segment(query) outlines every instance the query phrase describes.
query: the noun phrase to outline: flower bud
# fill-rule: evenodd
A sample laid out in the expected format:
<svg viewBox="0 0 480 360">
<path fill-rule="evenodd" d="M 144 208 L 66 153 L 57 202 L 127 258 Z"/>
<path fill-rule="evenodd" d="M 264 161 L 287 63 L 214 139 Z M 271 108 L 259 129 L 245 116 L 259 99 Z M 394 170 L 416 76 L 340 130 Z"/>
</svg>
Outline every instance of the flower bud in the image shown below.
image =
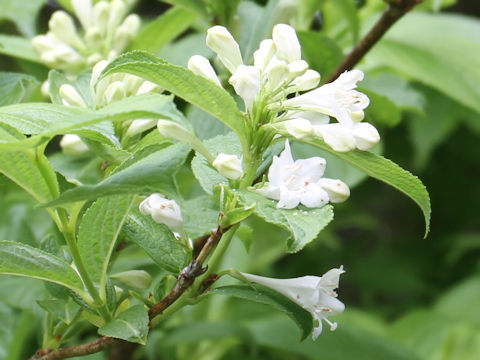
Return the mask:
<svg viewBox="0 0 480 360">
<path fill-rule="evenodd" d="M 234 88 L 237 94 L 244 100 L 245 104 L 247 110 L 251 110 L 253 105 L 254 100 L 260 89 L 260 69 L 254 66 L 250 66 L 240 65 L 235 73 L 230 77 L 229 82 Z"/>
<path fill-rule="evenodd" d="M 267 68 L 267 75 L 268 81 L 266 84 L 266 88 L 269 92 L 279 88 L 288 80 L 290 74 L 289 67 L 285 61 L 279 60 L 272 60 Z"/>
<path fill-rule="evenodd" d="M 107 29 L 108 33 L 110 34 L 114 32 L 120 24 L 122 20 L 126 14 L 127 10 L 123 1 L 121 0 L 114 0 L 109 3 L 109 13 Z"/>
<path fill-rule="evenodd" d="M 197 75 L 201 76 L 212 81 L 216 84 L 221 87 L 221 84 L 217 76 L 215 71 L 211 65 L 208 59 L 202 56 L 198 55 L 193 55 L 188 61 L 188 69 Z"/>
<path fill-rule="evenodd" d="M 71 3 L 75 13 L 77 17 L 82 25 L 82 27 L 86 30 L 91 26 L 92 16 L 92 5 L 91 0 L 71 0 Z"/>
<path fill-rule="evenodd" d="M 276 50 L 275 44 L 274 44 L 273 40 L 269 39 L 264 39 L 260 44 L 259 49 L 254 52 L 254 66 L 258 67 L 263 71 L 265 70 L 275 54 Z"/>
<path fill-rule="evenodd" d="M 143 132 L 155 126 L 158 120 L 154 119 L 135 119 L 130 125 L 127 130 L 125 134 L 126 137 L 131 137 L 135 135 Z"/>
<path fill-rule="evenodd" d="M 314 135 L 313 128 L 309 120 L 298 118 L 297 119 L 284 121 L 278 124 L 283 126 L 288 133 L 298 139 L 311 139 Z"/>
<path fill-rule="evenodd" d="M 235 180 L 240 179 L 243 175 L 242 161 L 235 155 L 230 155 L 223 153 L 219 153 L 215 160 L 214 160 L 212 164 L 218 171 L 222 175 L 229 179 Z"/>
<path fill-rule="evenodd" d="M 291 86 L 291 92 L 306 91 L 315 88 L 319 84 L 320 80 L 320 74 L 314 70 L 309 69 L 302 75 L 297 77 L 292 81 Z"/>
<path fill-rule="evenodd" d="M 340 180 L 324 178 L 321 178 L 318 183 L 328 194 L 330 202 L 333 203 L 338 203 L 346 201 L 350 195 L 350 191 L 348 186 Z"/>
<path fill-rule="evenodd" d="M 59 89 L 59 94 L 62 99 L 62 103 L 66 106 L 68 106 L 87 107 L 82 97 L 81 96 L 73 86 L 69 84 L 63 84 Z"/>
<path fill-rule="evenodd" d="M 124 82 L 116 81 L 112 83 L 107 87 L 103 96 L 106 105 L 122 99 L 126 97 L 126 94 L 125 87 L 123 83 Z"/>
<path fill-rule="evenodd" d="M 91 67 L 92 67 L 96 64 L 103 59 L 102 55 L 98 53 L 95 53 L 89 56 L 88 57 L 86 61 L 88 66 Z"/>
<path fill-rule="evenodd" d="M 65 154 L 72 155 L 79 155 L 84 153 L 89 150 L 88 146 L 84 143 L 78 135 L 71 134 L 67 134 L 62 137 L 62 138 L 60 142 L 60 146 Z"/>
<path fill-rule="evenodd" d="M 174 231 L 183 232 L 183 220 L 180 207 L 174 200 L 169 200 L 165 198 L 160 194 L 154 193 L 141 202 L 139 209 L 143 215 L 151 215 L 154 221 L 160 224 L 164 224 Z"/>
<path fill-rule="evenodd" d="M 357 123 L 354 127 L 353 134 L 356 140 L 357 148 L 361 150 L 368 150 L 375 146 L 380 140 L 380 136 L 377 130 L 374 126 L 369 123 L 363 122 Z"/>
<path fill-rule="evenodd" d="M 60 45 L 53 50 L 53 55 L 55 59 L 55 66 L 59 68 L 74 68 L 80 65 L 84 64 L 84 58 L 75 50 L 69 46 L 65 45 Z"/>
<path fill-rule="evenodd" d="M 113 44 L 113 49 L 119 53 L 121 53 L 127 46 L 131 41 L 133 37 L 128 28 L 124 26 L 120 26 L 115 30 Z"/>
<path fill-rule="evenodd" d="M 136 95 L 151 93 L 156 91 L 157 92 L 161 92 L 162 90 L 158 85 L 152 82 L 148 81 L 143 81 L 143 82 L 138 89 L 136 93 Z"/>
<path fill-rule="evenodd" d="M 214 26 L 208 30 L 207 34 L 206 41 L 207 46 L 215 52 L 218 56 L 220 60 L 227 69 L 233 74 L 237 69 L 243 63 L 238 43 L 237 43 L 233 37 L 225 27 L 221 26 Z"/>
<path fill-rule="evenodd" d="M 307 71 L 309 66 L 307 62 L 303 60 L 298 60 L 289 64 L 288 66 L 290 73 L 290 79 L 294 79 L 302 75 Z"/>
<path fill-rule="evenodd" d="M 338 123 L 331 124 L 321 125 L 314 127 L 315 134 L 321 138 L 334 150 L 340 152 L 347 152 L 352 150 L 356 148 L 356 140 L 350 129 L 345 127 Z"/>
<path fill-rule="evenodd" d="M 42 83 L 41 88 L 41 92 L 45 97 L 49 97 L 50 95 L 50 82 L 47 80 L 46 80 Z"/>
<path fill-rule="evenodd" d="M 52 33 L 59 39 L 68 44 L 80 50 L 85 48 L 85 46 L 80 38 L 77 33 L 73 19 L 70 15 L 63 11 L 54 12 L 49 21 L 49 28 Z"/>
<path fill-rule="evenodd" d="M 167 120 L 159 120 L 157 124 L 158 129 L 161 134 L 166 137 L 176 139 L 185 142 L 190 142 L 192 137 L 195 136 L 191 132 L 184 127 L 180 125 L 175 122 Z"/>
<path fill-rule="evenodd" d="M 277 50 L 276 54 L 278 58 L 287 62 L 288 64 L 301 59 L 301 48 L 294 28 L 288 25 L 284 24 L 277 24 L 273 29 L 272 34 L 272 38 Z"/>
<path fill-rule="evenodd" d="M 85 35 L 85 39 L 87 46 L 91 49 L 99 51 L 103 46 L 103 40 L 104 42 L 103 36 L 101 30 L 98 26 L 92 26 L 86 31 Z"/>
<path fill-rule="evenodd" d="M 139 16 L 136 14 L 131 14 L 126 17 L 121 26 L 126 28 L 128 30 L 132 37 L 136 35 L 139 29 L 141 24 L 141 20 Z"/>
<path fill-rule="evenodd" d="M 104 1 L 99 1 L 93 8 L 93 20 L 94 18 L 93 24 L 99 28 L 102 33 L 106 31 L 108 24 L 110 7 L 108 2 Z"/>
<path fill-rule="evenodd" d="M 32 40 L 32 44 L 36 51 L 40 53 L 51 51 L 56 47 L 61 44 L 57 38 L 51 35 L 37 35 L 39 36 L 35 36 Z"/>
</svg>

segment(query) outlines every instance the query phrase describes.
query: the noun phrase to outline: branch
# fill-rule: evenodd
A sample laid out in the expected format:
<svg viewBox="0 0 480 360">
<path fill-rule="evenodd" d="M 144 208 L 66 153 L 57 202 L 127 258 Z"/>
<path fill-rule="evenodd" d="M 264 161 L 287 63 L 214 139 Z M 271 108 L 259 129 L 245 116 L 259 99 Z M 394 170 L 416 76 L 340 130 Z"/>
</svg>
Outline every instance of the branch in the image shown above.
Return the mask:
<svg viewBox="0 0 480 360">
<path fill-rule="evenodd" d="M 176 284 L 172 291 L 159 302 L 150 308 L 149 312 L 150 326 L 153 319 L 171 305 L 192 285 L 196 278 L 204 273 L 207 269 L 203 265 L 208 256 L 220 240 L 224 233 L 230 229 L 230 227 L 222 229 L 219 225 L 208 237 L 199 253 L 191 263 L 181 271 Z M 102 337 L 90 343 L 70 347 L 56 350 L 40 350 L 29 360 L 56 360 L 96 353 L 118 344 L 121 344 L 126 341 L 109 337 Z"/>
<path fill-rule="evenodd" d="M 395 23 L 415 6 L 424 0 L 385 0 L 390 4 L 381 17 L 373 27 L 357 44 L 350 54 L 345 57 L 344 59 L 336 69 L 330 76 L 326 82 L 329 83 L 338 78 L 344 71 L 352 69 L 365 55 L 383 36 L 390 28 Z"/>
</svg>

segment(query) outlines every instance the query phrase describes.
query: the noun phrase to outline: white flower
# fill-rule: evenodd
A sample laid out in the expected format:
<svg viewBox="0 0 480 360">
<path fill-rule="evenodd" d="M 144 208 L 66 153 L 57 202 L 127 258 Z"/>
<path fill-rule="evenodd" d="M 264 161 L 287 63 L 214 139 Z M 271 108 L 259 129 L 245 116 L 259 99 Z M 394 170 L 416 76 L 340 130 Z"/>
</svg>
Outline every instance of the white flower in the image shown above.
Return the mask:
<svg viewBox="0 0 480 360">
<path fill-rule="evenodd" d="M 158 120 L 157 125 L 158 130 L 162 135 L 166 137 L 171 138 L 185 142 L 190 142 L 192 138 L 193 134 L 189 130 L 173 121 L 165 120 Z"/>
<path fill-rule="evenodd" d="M 147 130 L 156 126 L 158 120 L 154 119 L 137 119 L 132 121 L 132 122 L 129 126 L 125 134 L 125 136 L 130 137 L 143 132 Z"/>
<path fill-rule="evenodd" d="M 335 268 L 330 270 L 321 277 L 313 276 L 306 276 L 297 278 L 285 279 L 276 279 L 244 273 L 240 273 L 249 281 L 261 284 L 274 290 L 285 296 L 311 313 L 314 319 L 318 321 L 318 325 L 314 328 L 312 336 L 314 341 L 322 332 L 322 320 L 327 323 L 332 331 L 337 328 L 337 323 L 329 321 L 328 316 L 333 316 L 342 313 L 346 306 L 338 300 L 335 290 L 339 285 L 339 278 L 341 274 L 345 272 L 342 265 L 340 268 Z"/>
<path fill-rule="evenodd" d="M 183 234 L 183 220 L 180 207 L 174 200 L 168 200 L 158 193 L 154 193 L 141 202 L 139 206 L 140 212 L 144 215 L 151 215 L 153 220 L 158 223 L 166 225 L 174 231 L 177 231 Z"/>
<path fill-rule="evenodd" d="M 89 150 L 88 146 L 86 145 L 78 135 L 72 134 L 65 134 L 60 141 L 60 146 L 65 154 L 72 155 L 79 155 L 84 153 Z"/>
<path fill-rule="evenodd" d="M 219 153 L 215 160 L 214 160 L 212 164 L 218 171 L 222 175 L 232 180 L 236 180 L 242 177 L 243 175 L 242 161 L 235 155 L 230 155 L 223 153 Z"/>
<path fill-rule="evenodd" d="M 87 107 L 83 99 L 76 89 L 71 85 L 69 84 L 64 84 L 60 86 L 59 90 L 59 94 L 62 99 L 62 103 L 66 106 L 68 106 Z"/>
<path fill-rule="evenodd" d="M 287 63 L 291 63 L 297 60 L 301 60 L 301 48 L 296 34 L 295 29 L 288 25 L 284 24 L 277 24 L 273 29 L 272 34 L 272 38 L 277 50 L 277 57 L 282 60 L 286 61 Z"/>
<path fill-rule="evenodd" d="M 316 208 L 321 207 L 329 202 L 340 202 L 346 200 L 350 194 L 347 185 L 339 180 L 335 180 L 339 185 L 332 187 L 330 182 L 325 183 L 321 181 L 326 165 L 325 159 L 318 157 L 314 157 L 307 159 L 303 159 L 294 161 L 291 152 L 288 140 L 286 140 L 284 150 L 279 157 L 275 156 L 269 169 L 268 176 L 269 181 L 265 187 L 257 189 L 255 191 L 269 198 L 279 200 L 276 208 L 290 209 L 295 208 L 300 203 L 310 208 Z M 338 187 L 338 194 L 332 191 Z"/>
<path fill-rule="evenodd" d="M 260 69 L 254 66 L 250 66 L 240 65 L 230 78 L 229 82 L 234 88 L 236 93 L 244 100 L 246 109 L 251 110 L 256 96 L 260 90 Z"/>
<path fill-rule="evenodd" d="M 222 26 L 214 26 L 208 30 L 207 34 L 206 41 L 207 46 L 215 52 L 220 60 L 223 64 L 232 74 L 236 71 L 237 67 L 243 64 L 243 63 L 238 43 L 235 40 L 228 30 Z"/>
<path fill-rule="evenodd" d="M 198 55 L 194 55 L 189 59 L 187 67 L 194 73 L 208 79 L 212 81 L 221 87 L 221 84 L 217 76 L 215 71 L 211 65 L 208 59 L 202 56 Z"/>
<path fill-rule="evenodd" d="M 254 52 L 254 65 L 262 71 L 264 71 L 269 63 L 272 59 L 276 52 L 276 48 L 273 40 L 269 39 L 264 39 L 260 44 L 259 49 Z"/>
</svg>

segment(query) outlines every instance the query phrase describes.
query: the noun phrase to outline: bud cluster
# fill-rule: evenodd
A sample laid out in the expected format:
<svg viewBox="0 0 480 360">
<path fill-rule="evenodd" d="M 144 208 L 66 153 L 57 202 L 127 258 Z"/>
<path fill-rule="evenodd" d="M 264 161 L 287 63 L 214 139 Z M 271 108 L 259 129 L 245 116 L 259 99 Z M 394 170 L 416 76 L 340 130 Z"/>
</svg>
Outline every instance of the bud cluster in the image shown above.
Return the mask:
<svg viewBox="0 0 480 360">
<path fill-rule="evenodd" d="M 92 6 L 92 0 L 71 0 L 76 15 L 84 32 L 77 31 L 74 20 L 70 15 L 63 11 L 56 11 L 49 20 L 49 30 L 47 34 L 34 37 L 32 41 L 43 62 L 48 66 L 71 73 L 77 73 L 97 63 L 103 59 L 111 60 L 118 56 L 127 46 L 138 32 L 140 25 L 140 17 L 134 13 L 127 16 L 127 8 L 123 0 L 101 1 Z"/>
</svg>

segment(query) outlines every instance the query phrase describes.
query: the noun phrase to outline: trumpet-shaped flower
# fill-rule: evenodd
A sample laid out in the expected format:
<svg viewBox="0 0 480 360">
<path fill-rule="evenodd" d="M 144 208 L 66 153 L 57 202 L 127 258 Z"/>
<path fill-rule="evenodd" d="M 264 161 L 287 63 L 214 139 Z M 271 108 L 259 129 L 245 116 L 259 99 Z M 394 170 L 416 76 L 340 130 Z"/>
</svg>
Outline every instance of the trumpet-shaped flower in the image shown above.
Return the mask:
<svg viewBox="0 0 480 360">
<path fill-rule="evenodd" d="M 235 155 L 229 155 L 224 153 L 220 153 L 215 159 L 212 164 L 218 171 L 222 175 L 229 179 L 236 180 L 243 176 L 243 172 L 242 161 Z"/>
<path fill-rule="evenodd" d="M 346 200 L 350 194 L 348 186 L 339 180 L 325 179 L 322 178 L 326 165 L 325 159 L 318 157 L 314 157 L 307 159 L 303 159 L 294 161 L 291 152 L 288 140 L 286 140 L 284 150 L 279 157 L 275 156 L 269 169 L 268 176 L 269 182 L 262 188 L 255 189 L 257 192 L 267 197 L 279 201 L 276 208 L 290 209 L 295 208 L 300 203 L 310 208 L 316 208 L 321 207 L 329 202 L 341 202 Z M 328 180 L 335 181 L 337 185 L 331 186 L 332 183 Z"/>
<path fill-rule="evenodd" d="M 343 303 L 337 299 L 337 295 L 335 290 L 339 285 L 339 278 L 341 274 L 345 272 L 342 265 L 340 268 L 335 268 L 330 270 L 321 277 L 313 276 L 306 276 L 297 278 L 285 279 L 276 279 L 244 273 L 241 274 L 248 280 L 268 287 L 280 293 L 299 305 L 303 308 L 311 313 L 314 319 L 318 321 L 318 325 L 314 328 L 312 336 L 314 340 L 322 333 L 322 320 L 327 323 L 332 331 L 337 328 L 337 323 L 329 321 L 328 316 L 333 316 L 343 312 L 345 307 Z"/>
<path fill-rule="evenodd" d="M 151 215 L 153 220 L 159 224 L 163 224 L 175 231 L 183 233 L 183 220 L 180 207 L 174 200 L 168 200 L 158 193 L 154 193 L 141 202 L 139 206 L 140 212 L 144 215 Z"/>
</svg>

